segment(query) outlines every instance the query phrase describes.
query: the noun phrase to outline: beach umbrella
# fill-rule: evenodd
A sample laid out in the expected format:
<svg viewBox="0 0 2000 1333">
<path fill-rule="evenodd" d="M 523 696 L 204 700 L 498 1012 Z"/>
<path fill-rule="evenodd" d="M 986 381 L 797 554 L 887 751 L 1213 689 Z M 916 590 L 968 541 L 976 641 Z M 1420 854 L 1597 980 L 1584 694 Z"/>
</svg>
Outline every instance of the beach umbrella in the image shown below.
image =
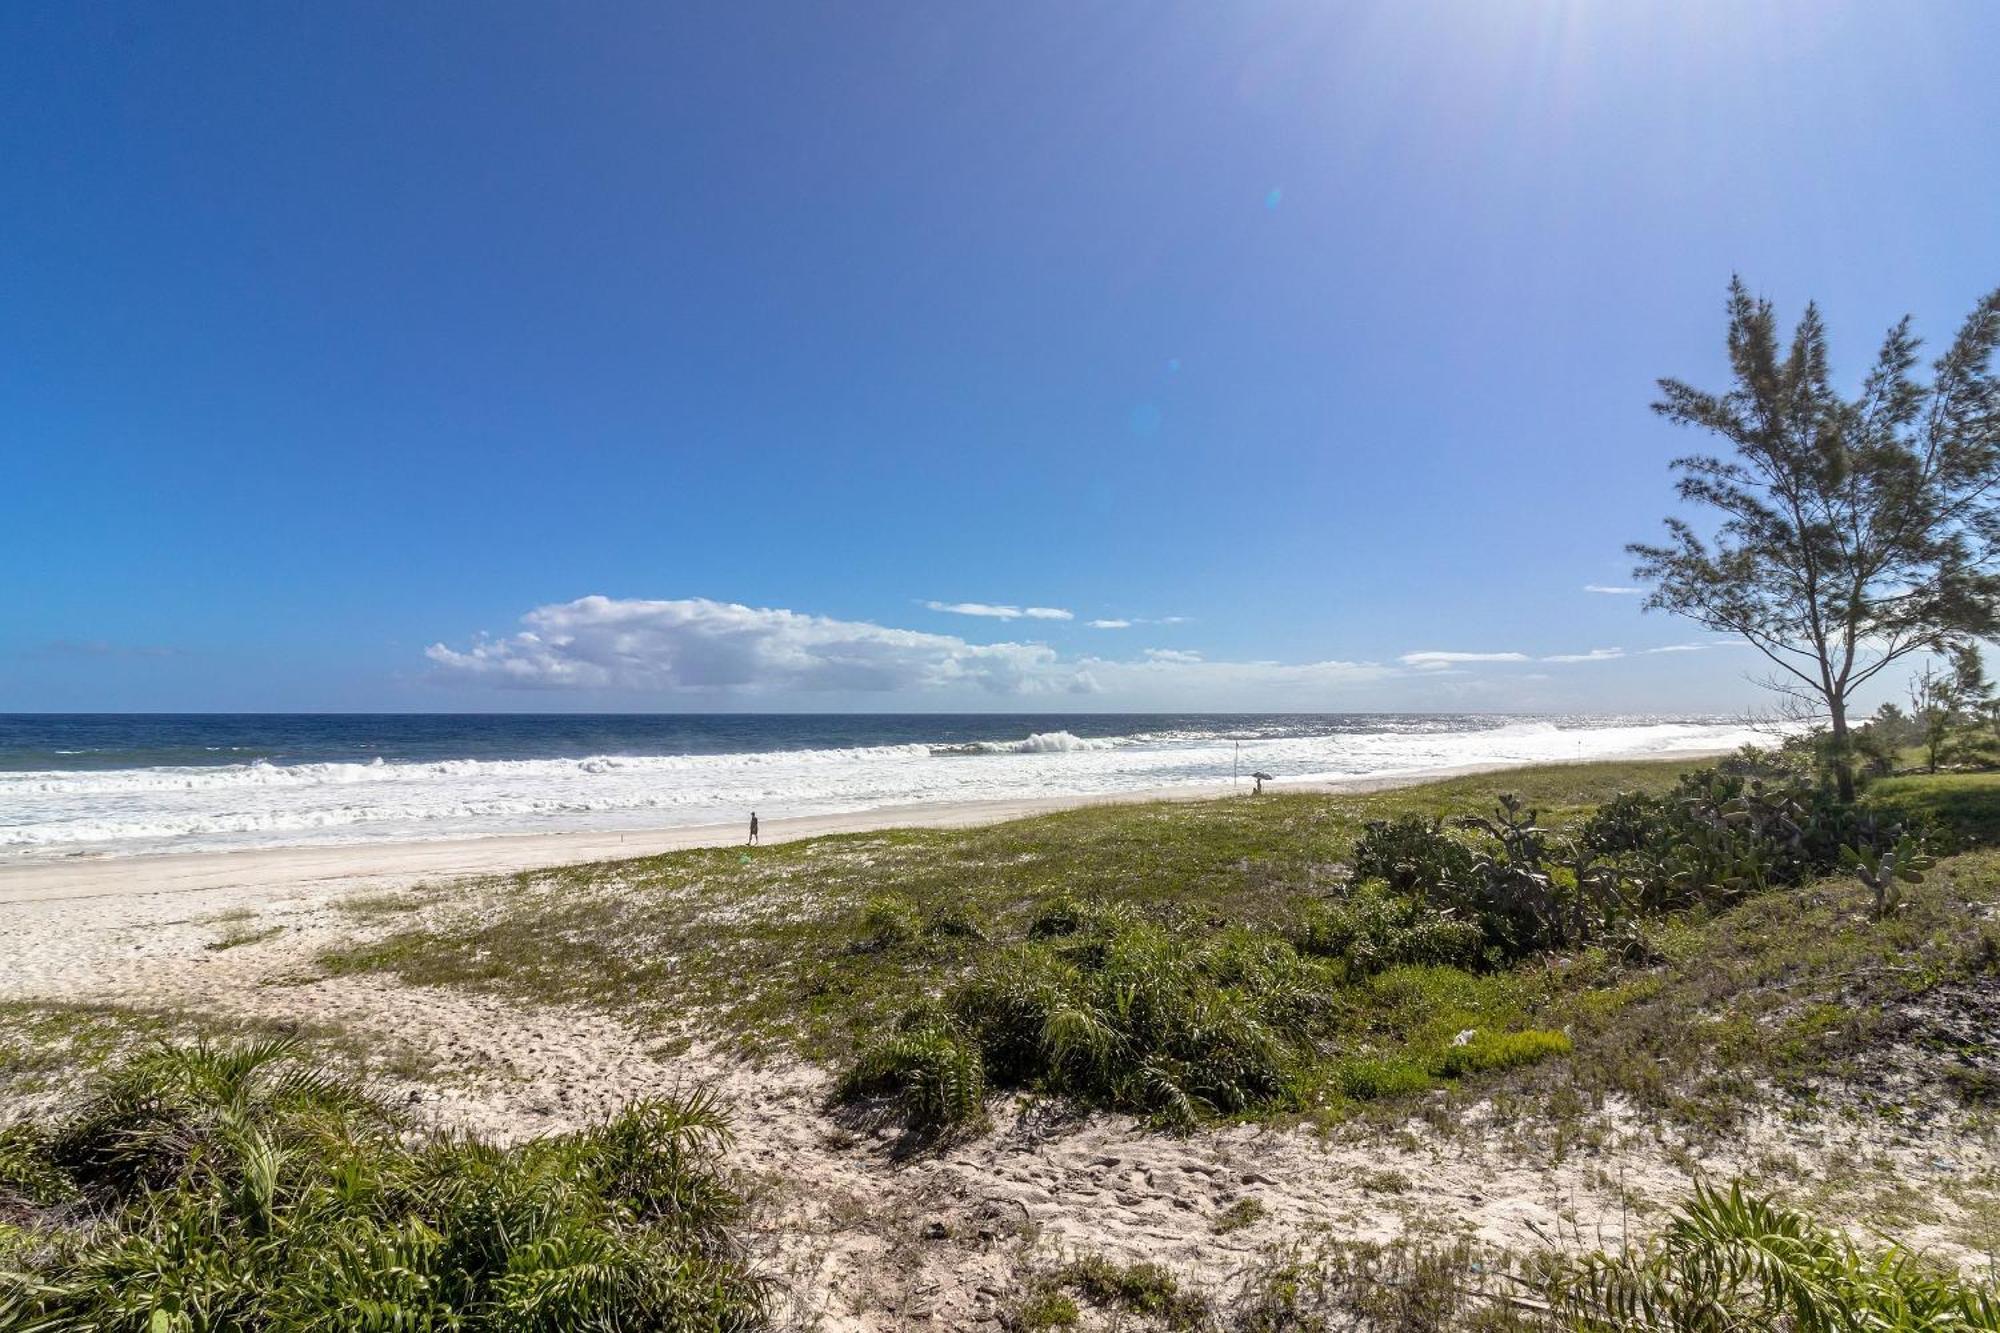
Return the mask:
<svg viewBox="0 0 2000 1333">
<path fill-rule="evenodd" d="M 1264 782 L 1274 780 L 1274 776 L 1263 772 L 1254 772 L 1252 776 L 1257 785 L 1253 790 L 1253 794 L 1261 792 L 1261 787 Z"/>
</svg>

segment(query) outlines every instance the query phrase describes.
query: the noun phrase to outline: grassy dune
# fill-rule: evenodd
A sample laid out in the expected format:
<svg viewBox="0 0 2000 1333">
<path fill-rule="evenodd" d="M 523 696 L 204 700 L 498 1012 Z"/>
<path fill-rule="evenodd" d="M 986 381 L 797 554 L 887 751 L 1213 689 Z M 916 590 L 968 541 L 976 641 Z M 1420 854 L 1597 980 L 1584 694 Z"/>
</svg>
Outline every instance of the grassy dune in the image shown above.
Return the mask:
<svg viewBox="0 0 2000 1333">
<path fill-rule="evenodd" d="M 1980 996 L 1994 969 L 2000 857 L 1979 851 L 1946 860 L 1888 921 L 1870 919 L 1867 890 L 1846 876 L 1644 922 L 1642 959 L 1591 949 L 1505 967 L 1395 966 L 1373 972 L 1315 952 L 1301 923 L 1345 892 L 1354 841 L 1372 819 L 1488 813 L 1501 792 L 1515 792 L 1558 829 L 1620 791 L 1665 791 L 1684 763 L 1548 766 L 1365 795 L 1277 795 L 1200 803 L 1094 807 L 984 828 L 831 837 L 753 851 L 707 850 L 517 876 L 470 895 L 461 909 L 431 904 L 418 925 L 322 960 L 333 972 L 385 970 L 413 984 L 484 987 L 529 1002 L 579 1002 L 615 1010 L 665 1039 L 721 1040 L 844 1066 L 913 1010 L 978 984 L 1055 987 L 1074 1000 L 1118 979 L 1077 971 L 1091 947 L 1050 938 L 1048 914 L 1077 908 L 1118 918 L 1088 962 L 1108 952 L 1178 978 L 1175 1003 L 1198 1017 L 1240 1005 L 1244 1027 L 1226 1054 L 1270 1067 L 1258 1088 L 1206 1098 L 1208 1109 L 1260 1118 L 1346 1115 L 1435 1093 L 1509 1098 L 1540 1111 L 1581 1110 L 1616 1092 L 1684 1120 L 1721 1124 L 1761 1097 L 1810 1095 L 1819 1079 L 1862 1075 L 1870 1051 L 1923 1025 L 1907 1008 L 1916 995 Z M 1983 779 L 1903 779 L 1881 785 L 1884 808 L 1933 818 L 1957 845 L 1983 839 L 2000 787 Z M 1158 1109 L 1102 1080 L 1054 1076 L 1046 1066 L 998 1081 L 1089 1093 L 1109 1104 Z M 393 920 L 394 904 L 373 900 L 370 918 Z M 1985 1076 L 1969 1065 L 1961 1084 L 1976 1092 Z"/>
<path fill-rule="evenodd" d="M 936 990 L 1003 941 L 1023 936 L 1040 905 L 1057 897 L 1123 903 L 1141 911 L 1196 913 L 1250 926 L 1273 925 L 1343 882 L 1353 842 L 1369 821 L 1407 813 L 1445 816 L 1487 811 L 1502 791 L 1517 792 L 1555 820 L 1581 813 L 1614 791 L 1665 789 L 1684 765 L 1635 763 L 1544 767 L 1356 796 L 1300 795 L 1086 808 L 969 830 L 911 830 L 832 836 L 759 849 L 707 849 L 506 877 L 469 892 L 467 909 L 428 916 L 427 924 L 322 959 L 330 972 L 386 970 L 413 984 L 485 987 L 526 1000 L 598 1004 L 650 1022 L 660 1033 L 733 1038 L 752 1050 L 782 1047 L 822 1060 L 844 1059 L 918 990 Z M 886 899 L 901 903 L 924 925 L 924 948 L 880 949 L 867 908 Z M 369 899 L 368 914 L 378 920 L 427 903 L 414 894 L 397 903 Z"/>
<path fill-rule="evenodd" d="M 1881 818 L 1924 822 L 1947 856 L 1884 917 L 1861 881 L 1843 872 L 1646 913 L 1589 947 L 1499 953 L 1457 920 L 1355 880 L 1356 841 L 1373 820 L 1490 814 L 1503 791 L 1520 795 L 1549 830 L 1568 831 L 1618 792 L 1668 792 L 1682 764 L 1551 766 L 1366 795 L 1297 795 L 1083 809 L 982 828 L 838 836 L 760 849 L 698 850 L 350 900 L 357 943 L 321 956 L 320 969 L 606 1010 L 665 1045 L 694 1040 L 843 1071 L 842 1094 L 913 1128 L 911 1147 L 975 1124 L 990 1093 L 1013 1088 L 1137 1114 L 1164 1133 L 1204 1120 L 1429 1122 L 1451 1133 L 1478 1102 L 1488 1124 L 1527 1121 L 1588 1137 L 1610 1101 L 1644 1121 L 1721 1135 L 1746 1115 L 1814 1110 L 1991 1127 L 2000 1069 L 1989 1035 L 2000 1004 L 2000 849 L 2000 779 L 1889 779 L 1868 797 Z M 385 1109 L 303 1070 L 288 1047 L 162 1047 L 120 1066 L 135 1038 L 184 1039 L 188 1021 L 79 1005 L 0 1008 L 0 1075 L 32 1086 L 65 1066 L 108 1064 L 96 1094 L 67 1115 L 0 1139 L 1 1327 L 307 1327 L 333 1310 L 368 1310 L 367 1326 L 562 1327 L 673 1316 L 691 1327 L 756 1327 L 767 1293 L 740 1263 L 736 1203 L 716 1172 L 723 1122 L 709 1103 L 642 1108 L 597 1129 L 504 1150 L 413 1136 Z M 1022 1280 L 1007 1326 L 1217 1329 L 1846 1327 L 1863 1315 L 1896 1327 L 2000 1328 L 1991 1293 L 1916 1255 L 1865 1247 L 1755 1197 L 1698 1194 L 1649 1247 L 1595 1255 L 1493 1256 L 1461 1240 L 1430 1248 L 1333 1244 L 1270 1258 L 1226 1308 L 1149 1262 L 1125 1268 L 1085 1254 Z M 1883 1178 L 1868 1221 L 1889 1231 L 1927 1217 L 1927 1182 Z M 2000 1207 L 1986 1194 L 1953 1200 L 1974 1248 L 2000 1249 Z M 364 1253 L 401 1254 L 402 1287 L 378 1284 Z M 1215 1234 L 1258 1222 L 1249 1197 L 1215 1219 Z"/>
</svg>

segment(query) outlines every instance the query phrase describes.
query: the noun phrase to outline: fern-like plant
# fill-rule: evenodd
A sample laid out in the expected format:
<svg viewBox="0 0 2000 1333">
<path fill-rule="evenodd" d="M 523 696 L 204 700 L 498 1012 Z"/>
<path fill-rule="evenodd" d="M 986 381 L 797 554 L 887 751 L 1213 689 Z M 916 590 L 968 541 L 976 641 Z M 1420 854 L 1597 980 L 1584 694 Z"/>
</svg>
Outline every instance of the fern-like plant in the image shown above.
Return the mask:
<svg viewBox="0 0 2000 1333">
<path fill-rule="evenodd" d="M 1725 1190 L 1702 1183 L 1652 1246 L 1622 1254 L 1597 1254 L 1560 1269 L 1548 1280 L 1546 1293 L 1562 1326 L 1583 1333 L 1720 1333 L 1724 1330 L 1772 1330 L 1776 1333 L 1910 1333 L 2000 1329 L 2000 1306 L 1991 1290 L 1975 1286 L 1895 1245 L 1871 1254 L 1805 1215 L 1744 1192 L 1739 1183 Z"/>
</svg>

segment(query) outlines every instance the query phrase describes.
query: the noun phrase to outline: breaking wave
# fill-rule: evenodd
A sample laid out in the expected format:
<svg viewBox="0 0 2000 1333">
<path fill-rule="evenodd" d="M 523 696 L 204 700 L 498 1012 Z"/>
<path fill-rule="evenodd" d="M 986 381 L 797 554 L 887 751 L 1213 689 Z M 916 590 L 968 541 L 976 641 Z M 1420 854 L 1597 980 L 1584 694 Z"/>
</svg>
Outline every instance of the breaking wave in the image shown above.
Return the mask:
<svg viewBox="0 0 2000 1333">
<path fill-rule="evenodd" d="M 1285 782 L 1389 775 L 1468 765 L 1499 765 L 1734 748 L 1759 737 L 1739 724 L 1674 719 L 1390 719 L 1311 723 L 1243 718 L 1218 726 L 1087 737 L 1062 729 L 956 744 L 893 744 L 725 753 L 341 762 L 253 762 L 0 772 L 0 855 L 8 858 L 433 838 L 570 829 L 608 830 L 736 822 L 755 809 L 765 817 L 836 813 L 915 803 L 1096 795 L 1230 781 L 1233 772 L 1269 771 Z"/>
</svg>

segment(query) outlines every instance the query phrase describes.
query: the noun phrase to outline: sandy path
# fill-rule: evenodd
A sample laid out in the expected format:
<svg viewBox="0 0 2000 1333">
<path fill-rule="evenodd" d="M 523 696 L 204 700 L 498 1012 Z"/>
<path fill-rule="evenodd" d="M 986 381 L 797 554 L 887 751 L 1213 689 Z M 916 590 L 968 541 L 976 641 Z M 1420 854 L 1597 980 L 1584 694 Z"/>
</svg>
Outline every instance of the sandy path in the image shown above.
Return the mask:
<svg viewBox="0 0 2000 1333">
<path fill-rule="evenodd" d="M 1118 1115 L 1049 1127 L 1019 1102 L 998 1108 L 993 1129 L 943 1152 L 899 1161 L 885 1137 L 850 1132 L 825 1113 L 825 1073 L 797 1062 L 754 1068 L 705 1048 L 669 1054 L 604 1013 L 567 1008 L 519 1008 L 502 999 L 454 990 L 414 989 L 384 977 L 317 978 L 309 962 L 325 946 L 384 928 L 339 908 L 341 899 L 379 878 L 193 889 L 0 903 L 0 999 L 94 1000 L 338 1028 L 393 1095 L 439 1122 L 511 1139 L 587 1123 L 632 1098 L 707 1083 L 721 1091 L 737 1126 L 731 1161 L 755 1202 L 759 1261 L 782 1283 L 786 1326 L 851 1331 L 992 1327 L 1025 1268 L 1084 1252 L 1165 1263 L 1198 1288 L 1227 1292 L 1271 1245 L 1320 1235 L 1352 1240 L 1461 1234 L 1520 1251 L 1563 1237 L 1612 1244 L 1651 1207 L 1684 1194 L 1692 1169 L 1727 1177 L 1783 1153 L 1804 1181 L 1874 1164 L 1913 1181 L 1993 1179 L 2000 1166 L 1988 1149 L 1956 1137 L 1869 1121 L 1767 1122 L 1726 1144 L 1667 1145 L 1612 1106 L 1589 1143 L 1558 1152 L 1543 1136 L 1488 1122 L 1445 1135 L 1415 1121 L 1397 1133 L 1359 1132 L 1345 1139 L 1234 1126 L 1181 1139 L 1146 1132 Z M 1223 1236 L 1215 1219 L 1244 1197 L 1263 1206 L 1258 1222 Z M 229 928 L 284 929 L 271 939 L 219 952 L 207 947 Z M 218 923 L 216 915 L 248 908 L 255 921 Z M 1942 1223 L 1909 1239 L 1945 1242 Z"/>
</svg>

